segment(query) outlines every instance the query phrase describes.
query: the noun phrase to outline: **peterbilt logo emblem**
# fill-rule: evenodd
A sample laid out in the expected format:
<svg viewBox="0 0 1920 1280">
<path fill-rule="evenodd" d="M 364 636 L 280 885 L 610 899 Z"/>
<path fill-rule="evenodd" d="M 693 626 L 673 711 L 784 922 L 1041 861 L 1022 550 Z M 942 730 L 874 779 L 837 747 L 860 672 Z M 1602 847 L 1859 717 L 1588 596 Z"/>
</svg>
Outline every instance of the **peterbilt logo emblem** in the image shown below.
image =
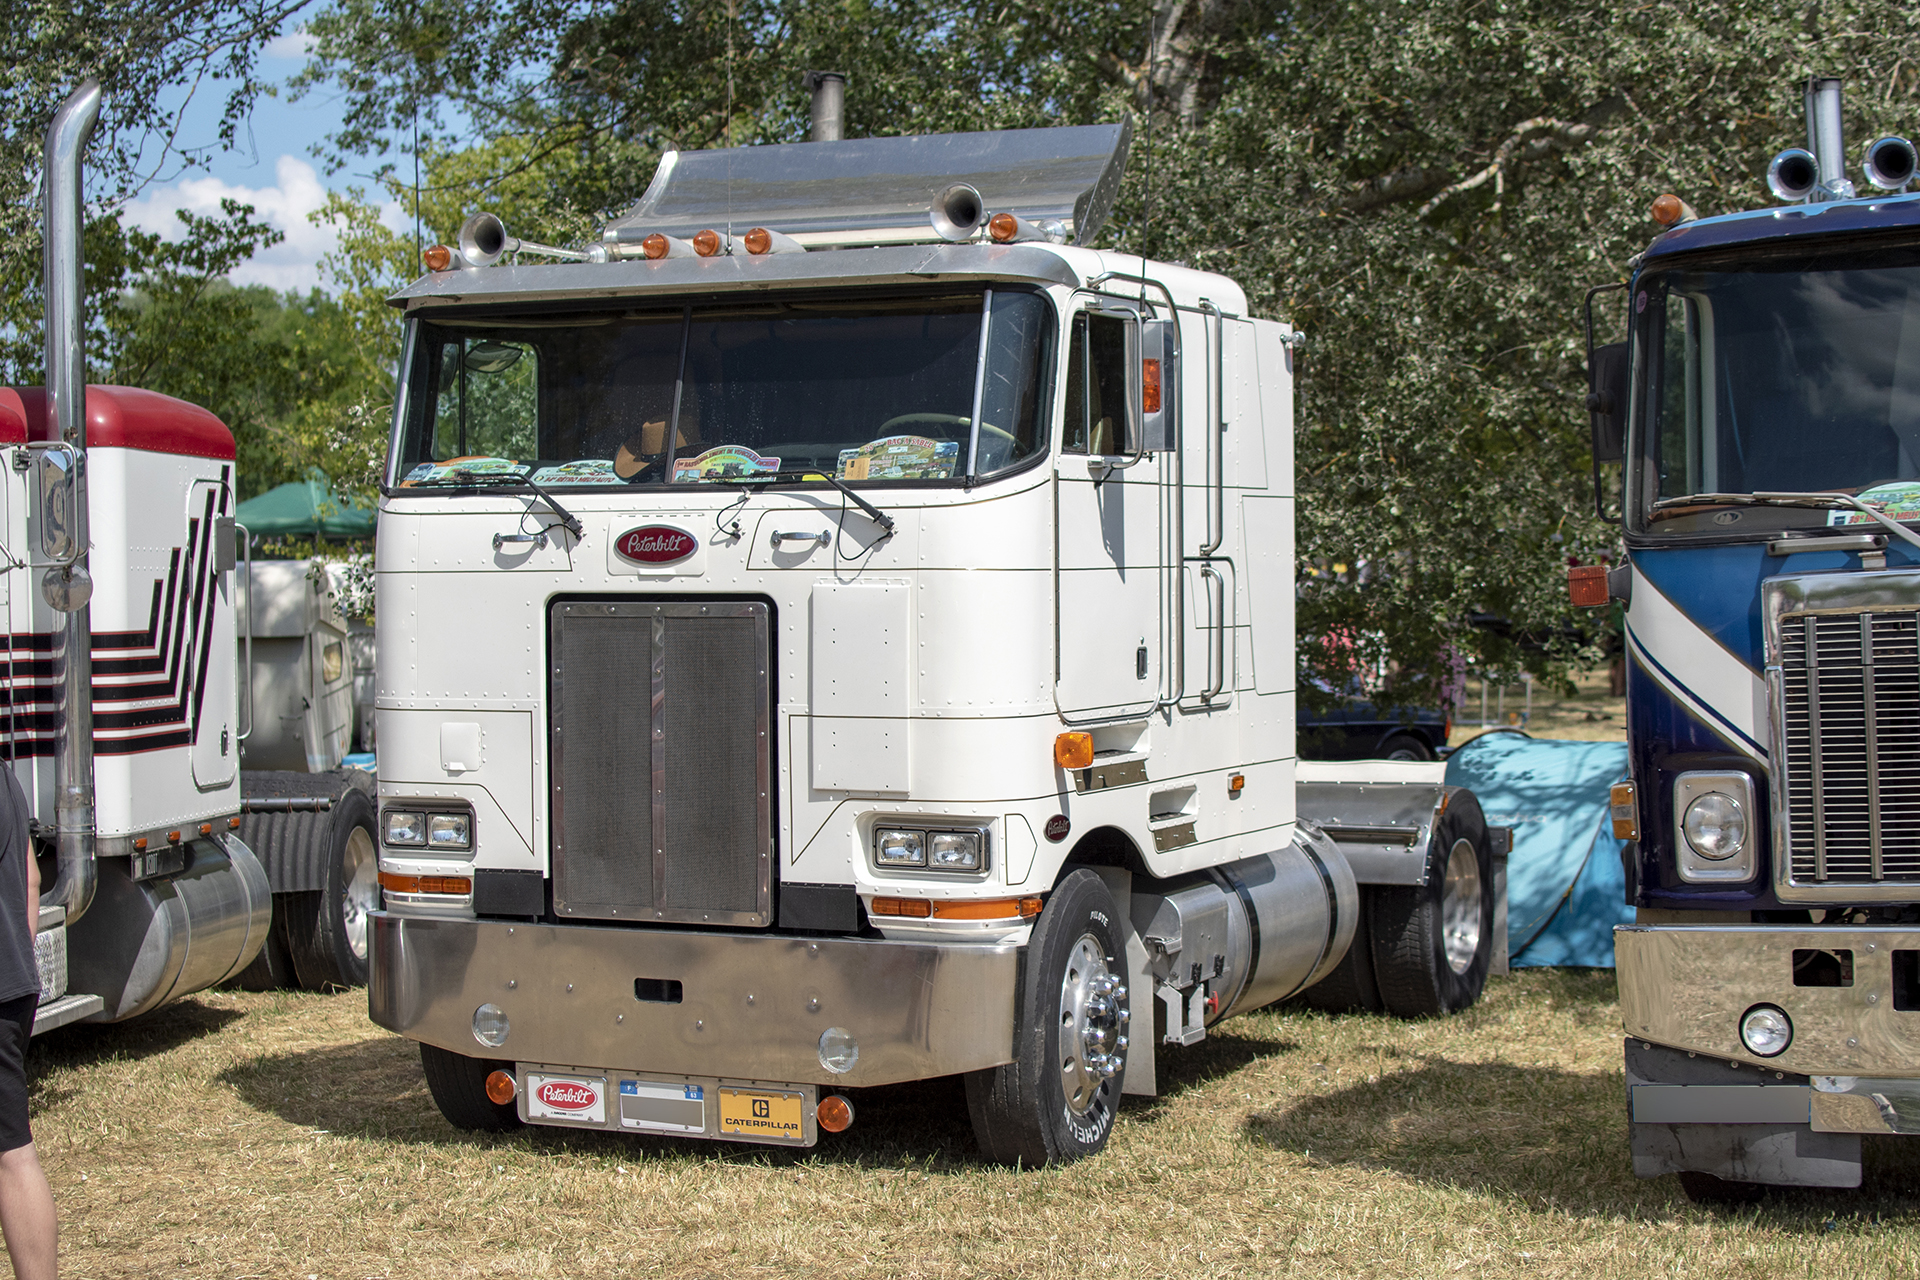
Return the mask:
<svg viewBox="0 0 1920 1280">
<path fill-rule="evenodd" d="M 698 541 L 694 536 L 680 529 L 662 525 L 650 525 L 629 530 L 619 535 L 614 544 L 615 551 L 624 559 L 638 563 L 653 565 L 672 564 L 690 556 L 698 549 Z"/>
<path fill-rule="evenodd" d="M 540 1086 L 537 1095 L 542 1104 L 561 1110 L 580 1111 L 591 1109 L 598 1101 L 597 1091 L 591 1087 L 575 1083 L 552 1081 Z"/>
<path fill-rule="evenodd" d="M 1066 815 L 1056 814 L 1045 821 L 1043 830 L 1045 837 L 1051 842 L 1058 842 L 1064 839 L 1069 833 L 1071 824 Z"/>
</svg>

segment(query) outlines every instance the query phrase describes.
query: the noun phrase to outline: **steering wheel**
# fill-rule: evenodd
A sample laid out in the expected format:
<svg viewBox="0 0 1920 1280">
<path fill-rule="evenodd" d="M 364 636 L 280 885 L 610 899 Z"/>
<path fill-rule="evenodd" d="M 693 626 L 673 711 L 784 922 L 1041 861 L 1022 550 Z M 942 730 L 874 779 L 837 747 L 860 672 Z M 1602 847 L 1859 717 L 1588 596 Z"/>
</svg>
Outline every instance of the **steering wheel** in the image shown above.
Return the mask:
<svg viewBox="0 0 1920 1280">
<path fill-rule="evenodd" d="M 923 412 L 898 415 L 882 423 L 880 428 L 881 438 L 894 433 L 896 428 L 907 427 L 919 428 L 915 433 L 943 439 L 961 439 L 972 424 L 971 417 L 942 413 Z M 981 431 L 1011 443 L 1016 439 L 1012 434 L 982 421 Z M 935 426 L 963 428 L 960 433 L 932 431 Z"/>
</svg>

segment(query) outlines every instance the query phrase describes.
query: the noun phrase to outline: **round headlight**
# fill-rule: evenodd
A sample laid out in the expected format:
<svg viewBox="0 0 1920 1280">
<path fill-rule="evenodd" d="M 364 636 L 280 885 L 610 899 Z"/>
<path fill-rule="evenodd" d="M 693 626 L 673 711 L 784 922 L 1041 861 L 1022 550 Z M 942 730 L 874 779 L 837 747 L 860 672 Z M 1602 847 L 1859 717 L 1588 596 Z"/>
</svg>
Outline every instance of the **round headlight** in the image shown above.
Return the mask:
<svg viewBox="0 0 1920 1280">
<path fill-rule="evenodd" d="M 1742 1016 L 1739 1029 L 1741 1041 L 1748 1051 L 1759 1057 L 1774 1057 L 1785 1051 L 1791 1042 L 1793 1034 L 1791 1022 L 1786 1013 L 1773 1005 L 1756 1005 Z"/>
<path fill-rule="evenodd" d="M 472 1032 L 476 1040 L 483 1045 L 497 1048 L 507 1040 L 509 1033 L 509 1020 L 504 1011 L 492 1003 L 484 1003 L 475 1010 L 472 1020 Z"/>
<path fill-rule="evenodd" d="M 1687 808 L 1683 822 L 1684 837 L 1695 853 L 1710 860 L 1722 860 L 1736 855 L 1744 846 L 1747 835 L 1747 819 L 1739 802 L 1731 796 L 1718 792 L 1708 792 L 1695 799 Z"/>
<path fill-rule="evenodd" d="M 844 1074 L 852 1070 L 858 1061 L 859 1046 L 852 1032 L 842 1027 L 831 1027 L 821 1034 L 818 1045 L 818 1058 L 823 1068 L 835 1074 Z"/>
</svg>

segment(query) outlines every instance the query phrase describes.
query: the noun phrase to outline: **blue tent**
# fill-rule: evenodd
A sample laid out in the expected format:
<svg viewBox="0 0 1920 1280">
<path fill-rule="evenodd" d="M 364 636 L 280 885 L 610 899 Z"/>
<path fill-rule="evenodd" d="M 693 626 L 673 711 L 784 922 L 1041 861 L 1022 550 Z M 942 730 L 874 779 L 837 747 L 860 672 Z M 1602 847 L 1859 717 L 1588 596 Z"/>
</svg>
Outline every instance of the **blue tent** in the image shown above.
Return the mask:
<svg viewBox="0 0 1920 1280">
<path fill-rule="evenodd" d="M 1625 743 L 1533 739 L 1514 732 L 1491 732 L 1471 741 L 1448 757 L 1446 783 L 1468 787 L 1478 796 L 1489 824 L 1513 828 L 1514 845 L 1508 866 L 1508 937 L 1513 966 L 1614 966 L 1612 926 L 1633 920 L 1633 909 L 1624 902 L 1623 843 L 1610 833 L 1609 786 L 1629 776 Z"/>
</svg>

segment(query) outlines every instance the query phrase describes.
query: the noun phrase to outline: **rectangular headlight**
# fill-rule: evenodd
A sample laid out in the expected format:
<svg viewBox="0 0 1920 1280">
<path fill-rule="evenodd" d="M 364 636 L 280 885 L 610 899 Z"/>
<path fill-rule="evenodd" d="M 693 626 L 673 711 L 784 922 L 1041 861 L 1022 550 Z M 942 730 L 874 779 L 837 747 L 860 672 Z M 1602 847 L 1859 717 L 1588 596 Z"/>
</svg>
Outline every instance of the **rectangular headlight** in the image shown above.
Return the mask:
<svg viewBox="0 0 1920 1280">
<path fill-rule="evenodd" d="M 428 819 L 428 844 L 432 849 L 465 850 L 471 848 L 471 817 L 466 814 L 431 814 Z"/>
<path fill-rule="evenodd" d="M 916 830 L 883 828 L 874 831 L 875 862 L 882 867 L 923 867 L 927 865 L 925 833 Z"/>
<path fill-rule="evenodd" d="M 972 872 L 981 870 L 983 863 L 980 832 L 932 832 L 929 845 L 929 867 L 935 869 Z"/>
<path fill-rule="evenodd" d="M 416 812 L 390 811 L 385 815 L 385 827 L 384 843 L 395 846 L 424 846 L 427 842 L 425 815 Z"/>
</svg>

